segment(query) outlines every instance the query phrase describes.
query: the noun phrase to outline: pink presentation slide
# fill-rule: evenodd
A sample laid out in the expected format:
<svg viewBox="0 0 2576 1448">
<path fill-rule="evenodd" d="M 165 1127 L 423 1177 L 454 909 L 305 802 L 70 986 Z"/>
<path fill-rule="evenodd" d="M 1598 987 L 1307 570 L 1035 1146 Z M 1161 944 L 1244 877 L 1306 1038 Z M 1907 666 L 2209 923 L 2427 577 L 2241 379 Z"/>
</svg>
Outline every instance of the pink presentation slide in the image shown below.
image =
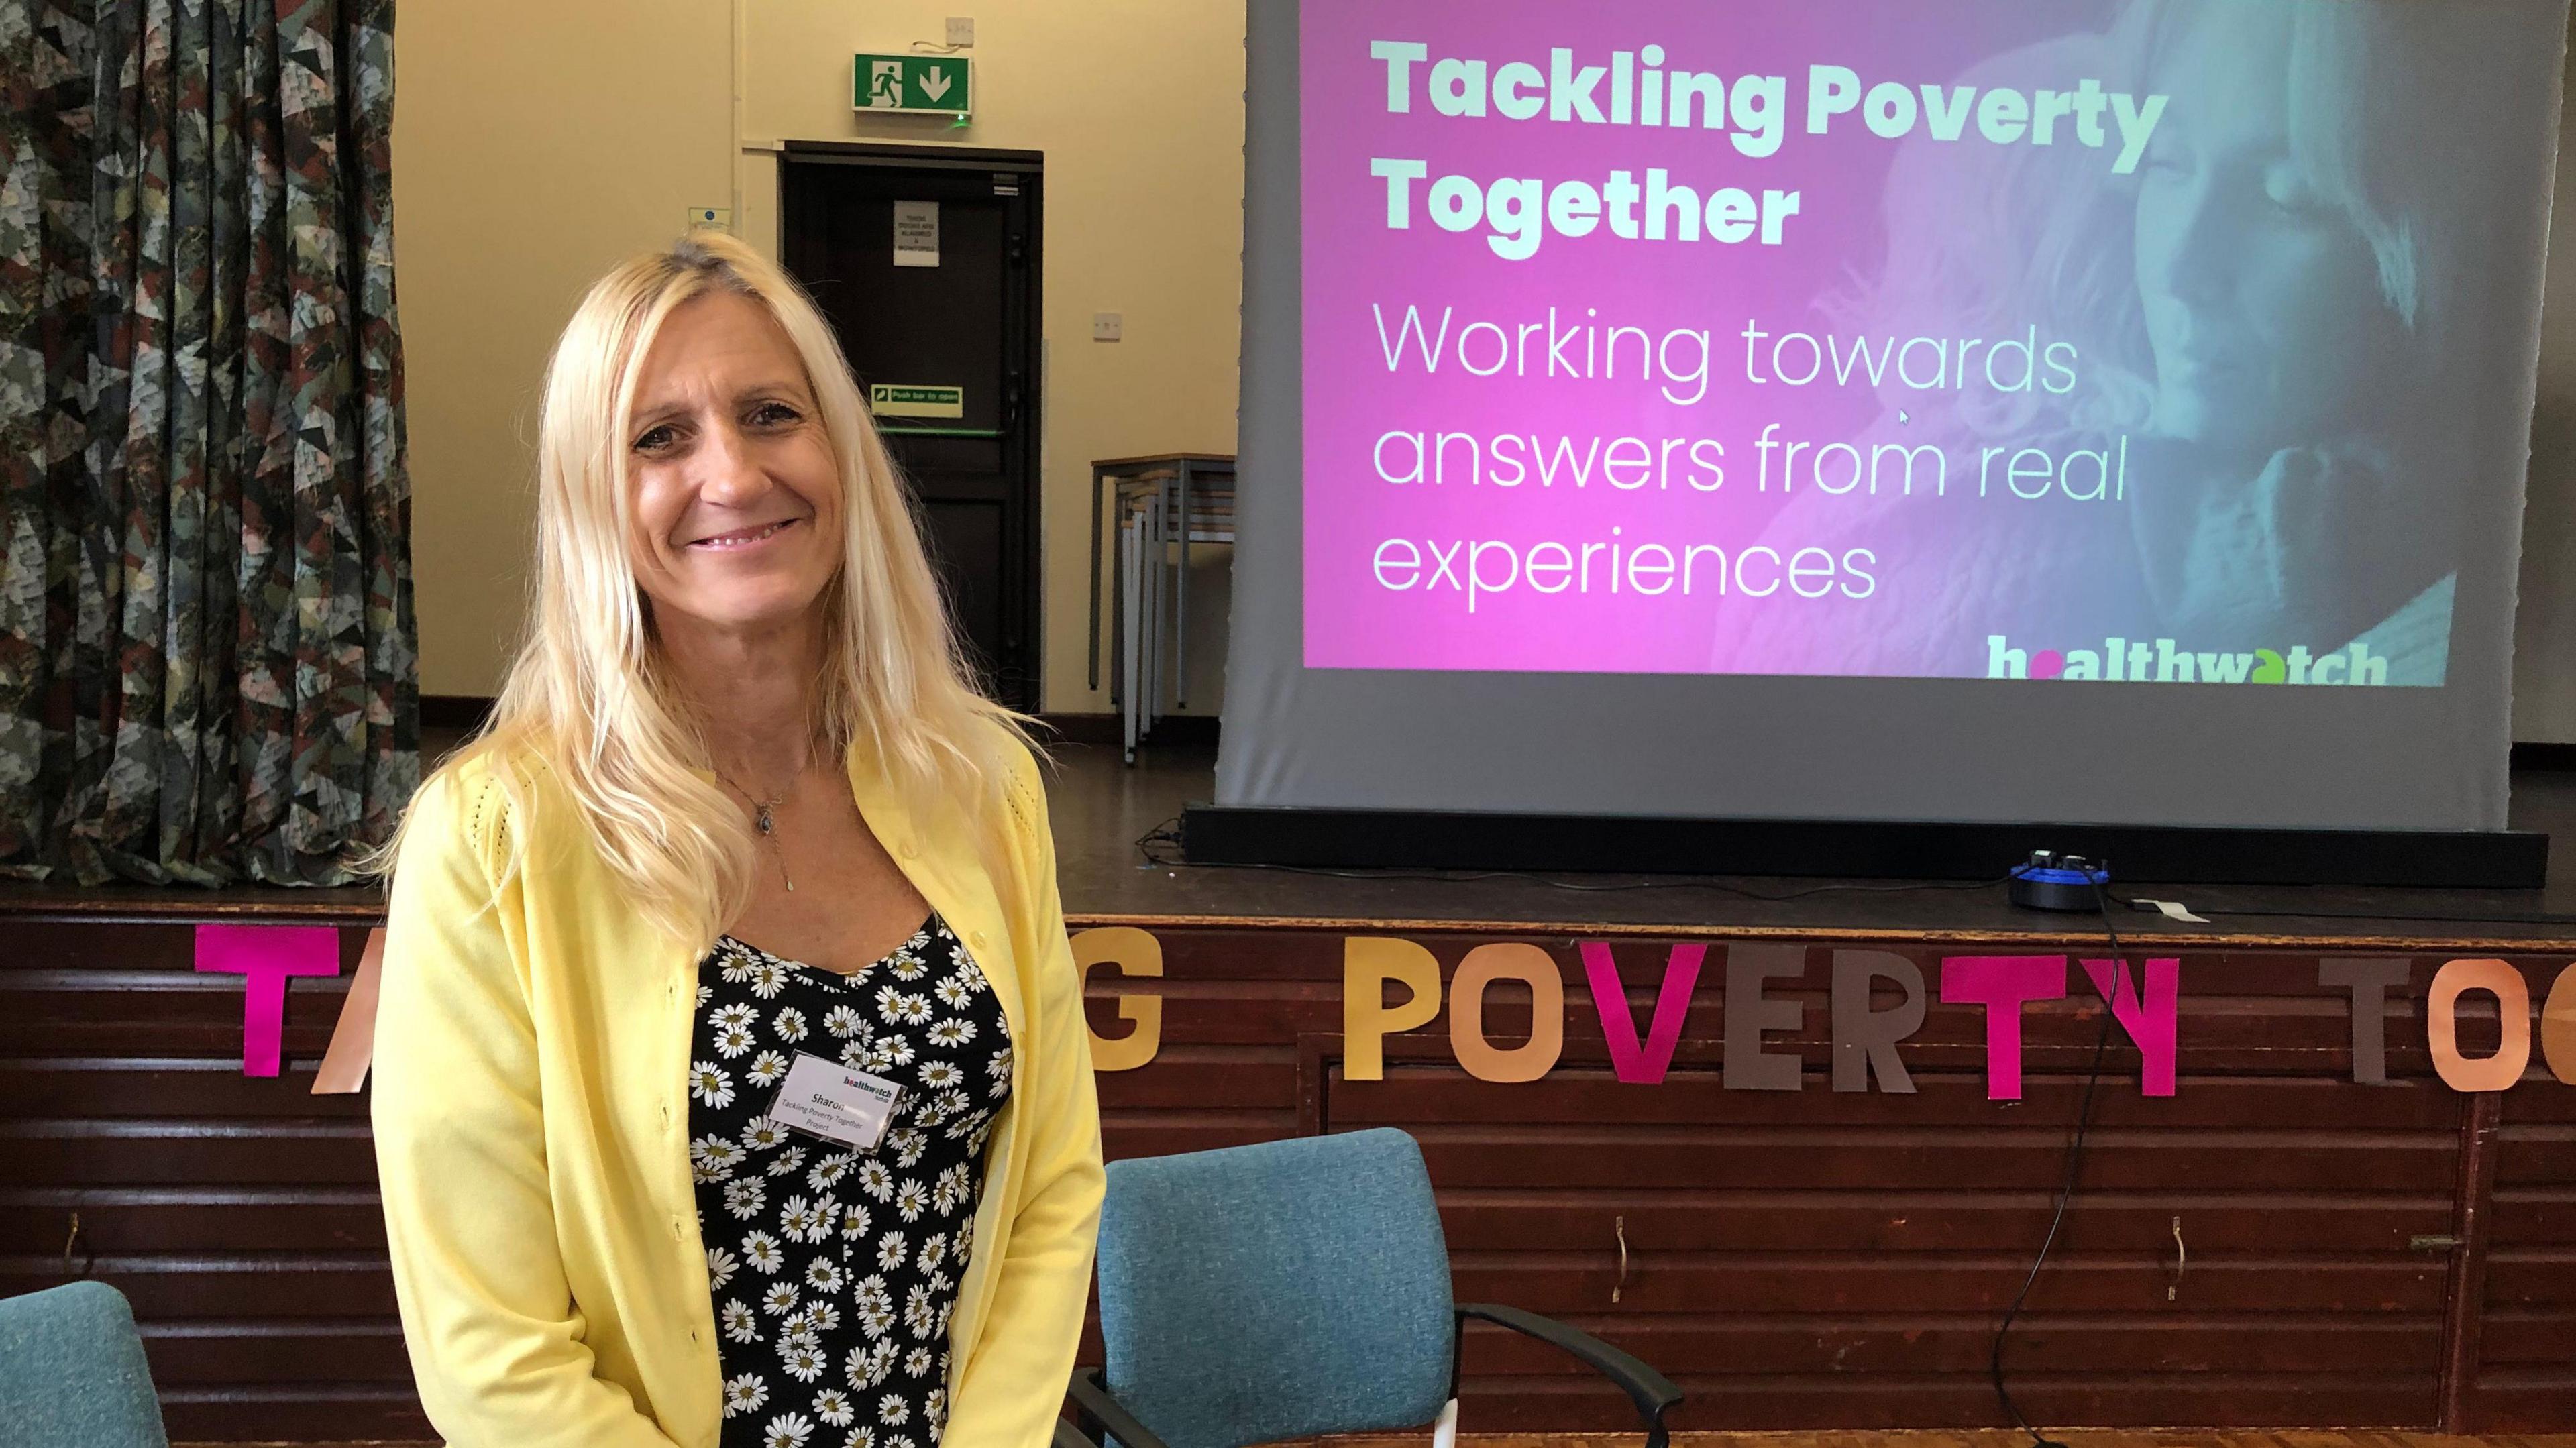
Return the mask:
<svg viewBox="0 0 2576 1448">
<path fill-rule="evenodd" d="M 1770 3 L 1306 0 L 1300 29 L 1304 660 L 1310 668 L 2005 678 L 2167 684 L 2441 685 L 2472 500 L 2519 483 L 2457 474 L 2504 420 L 2461 390 L 2456 350 L 2495 306 L 2475 255 L 2487 176 L 2437 159 L 2473 153 L 2494 116 L 2393 61 L 2442 44 L 2440 8 L 2389 0 L 2247 6 L 2216 0 L 1774 0 Z"/>
</svg>

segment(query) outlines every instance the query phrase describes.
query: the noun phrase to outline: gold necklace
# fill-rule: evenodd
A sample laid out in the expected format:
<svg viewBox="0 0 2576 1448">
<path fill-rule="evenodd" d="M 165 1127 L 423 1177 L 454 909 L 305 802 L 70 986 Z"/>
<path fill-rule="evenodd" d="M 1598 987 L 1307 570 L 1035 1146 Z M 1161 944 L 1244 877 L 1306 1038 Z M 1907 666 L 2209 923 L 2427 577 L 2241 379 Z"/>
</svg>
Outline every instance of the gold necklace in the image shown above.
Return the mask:
<svg viewBox="0 0 2576 1448">
<path fill-rule="evenodd" d="M 754 810 L 756 830 L 769 844 L 775 857 L 786 891 L 793 894 L 795 887 L 788 870 L 781 841 L 776 832 L 774 810 L 785 802 L 785 791 L 764 803 L 720 771 L 716 771 L 718 779 L 740 795 Z"/>
</svg>

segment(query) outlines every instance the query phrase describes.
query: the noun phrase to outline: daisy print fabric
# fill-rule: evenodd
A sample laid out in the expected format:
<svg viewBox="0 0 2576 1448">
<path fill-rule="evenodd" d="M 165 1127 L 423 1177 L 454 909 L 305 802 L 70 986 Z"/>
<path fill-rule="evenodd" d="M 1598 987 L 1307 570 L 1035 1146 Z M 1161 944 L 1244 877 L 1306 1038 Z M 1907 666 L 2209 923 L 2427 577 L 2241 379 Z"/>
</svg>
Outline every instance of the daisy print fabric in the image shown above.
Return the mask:
<svg viewBox="0 0 2576 1448">
<path fill-rule="evenodd" d="M 937 1448 L 945 1425 L 949 1322 L 970 1252 L 986 1142 L 1009 1093 L 1011 1048 L 1006 1020 L 984 974 L 938 915 L 885 958 L 846 976 L 782 959 L 726 935 L 703 960 L 689 1071 L 691 1156 L 698 1216 L 718 1325 L 724 1411 L 720 1448 Z M 872 1152 L 784 1128 L 764 1114 L 800 1050 L 867 1071 L 901 1088 L 887 1133 Z"/>
</svg>

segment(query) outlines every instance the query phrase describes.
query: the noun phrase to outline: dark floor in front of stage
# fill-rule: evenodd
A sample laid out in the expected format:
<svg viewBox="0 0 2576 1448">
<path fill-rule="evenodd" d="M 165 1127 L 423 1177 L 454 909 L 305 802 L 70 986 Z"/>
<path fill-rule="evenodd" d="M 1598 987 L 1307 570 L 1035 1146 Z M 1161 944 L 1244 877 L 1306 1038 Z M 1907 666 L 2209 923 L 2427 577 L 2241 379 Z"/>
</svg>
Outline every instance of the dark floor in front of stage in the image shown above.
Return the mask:
<svg viewBox="0 0 2576 1448">
<path fill-rule="evenodd" d="M 1813 933 L 1892 931 L 1936 942 L 1952 934 L 2067 939 L 2095 934 L 2092 918 L 2020 911 L 2005 902 L 2000 887 L 1759 878 L 1352 873 L 1197 867 L 1171 862 L 1177 849 L 1158 845 L 1150 861 L 1137 842 L 1212 793 L 1214 748 L 1179 744 L 1150 745 L 1126 768 L 1115 746 L 1056 742 L 1051 794 L 1065 912 L 1072 921 L 1187 919 L 1386 926 L 1489 925 L 1551 932 L 1598 928 L 1652 931 L 1775 929 Z M 2554 852 L 2548 888 L 2535 892 L 2176 886 L 2151 892 L 2181 900 L 2212 920 L 2197 926 L 2143 913 L 2122 919 L 2123 936 L 2164 946 L 2261 944 L 2281 938 L 2373 942 L 2384 948 L 2410 948 L 2408 942 L 2494 941 L 2494 948 L 2576 948 L 2576 843 Z M 298 891 L 256 887 L 215 892 L 120 887 L 91 891 L 0 882 L 0 911 L 187 910 L 188 900 L 316 911 L 372 911 L 377 897 L 369 890 Z M 2509 815 L 2512 826 L 2576 839 L 2576 772 L 2517 772 Z M 456 742 L 452 732 L 425 739 L 432 760 Z"/>
<path fill-rule="evenodd" d="M 2005 901 L 2000 886 L 1896 888 L 1883 881 L 1790 899 L 1776 898 L 1834 882 L 1809 879 L 1612 876 L 1425 878 L 1151 865 L 1134 842 L 1212 793 L 1213 748 L 1155 745 L 1140 751 L 1136 767 L 1122 767 L 1115 747 L 1059 743 L 1053 789 L 1063 891 L 1069 914 L 1209 916 L 1274 919 L 1634 924 L 2054 933 L 2088 929 L 2081 919 L 2017 910 Z M 2513 778 L 2510 826 L 2564 836 L 2572 843 L 2554 852 L 2549 887 L 2541 892 L 2176 887 L 2162 891 L 2211 916 L 2212 926 L 2196 927 L 2145 914 L 2120 921 L 2126 933 L 2291 934 L 2576 939 L 2576 772 L 2523 771 Z M 2567 921 L 2510 921 L 2509 917 L 2566 914 Z"/>
</svg>

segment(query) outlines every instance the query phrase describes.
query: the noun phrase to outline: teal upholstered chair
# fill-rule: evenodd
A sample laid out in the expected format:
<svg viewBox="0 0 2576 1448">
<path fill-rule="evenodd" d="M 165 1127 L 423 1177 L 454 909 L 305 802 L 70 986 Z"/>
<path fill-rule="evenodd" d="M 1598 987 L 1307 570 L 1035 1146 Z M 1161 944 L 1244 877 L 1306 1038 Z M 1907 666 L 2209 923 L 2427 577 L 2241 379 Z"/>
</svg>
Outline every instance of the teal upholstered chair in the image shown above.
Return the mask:
<svg viewBox="0 0 2576 1448">
<path fill-rule="evenodd" d="M 125 1297 L 105 1283 L 84 1281 L 0 1301 L 0 1448 L 168 1448 L 140 1337 Z"/>
<path fill-rule="evenodd" d="M 1639 1360 L 1562 1323 L 1511 1308 L 1453 1303 L 1447 1248 L 1420 1150 L 1403 1131 L 1382 1129 L 1109 1164 L 1098 1257 L 1104 1368 L 1075 1375 L 1070 1391 L 1082 1431 L 1096 1443 L 1104 1431 L 1127 1448 L 1232 1448 L 1324 1434 L 1408 1428 L 1437 1420 L 1442 1448 L 1454 1435 L 1458 1338 L 1468 1318 L 1494 1323 L 1555 1345 L 1609 1378 L 1634 1400 L 1652 1448 L 1666 1443 L 1665 1415 L 1682 1397 L 1675 1385 Z"/>
</svg>

